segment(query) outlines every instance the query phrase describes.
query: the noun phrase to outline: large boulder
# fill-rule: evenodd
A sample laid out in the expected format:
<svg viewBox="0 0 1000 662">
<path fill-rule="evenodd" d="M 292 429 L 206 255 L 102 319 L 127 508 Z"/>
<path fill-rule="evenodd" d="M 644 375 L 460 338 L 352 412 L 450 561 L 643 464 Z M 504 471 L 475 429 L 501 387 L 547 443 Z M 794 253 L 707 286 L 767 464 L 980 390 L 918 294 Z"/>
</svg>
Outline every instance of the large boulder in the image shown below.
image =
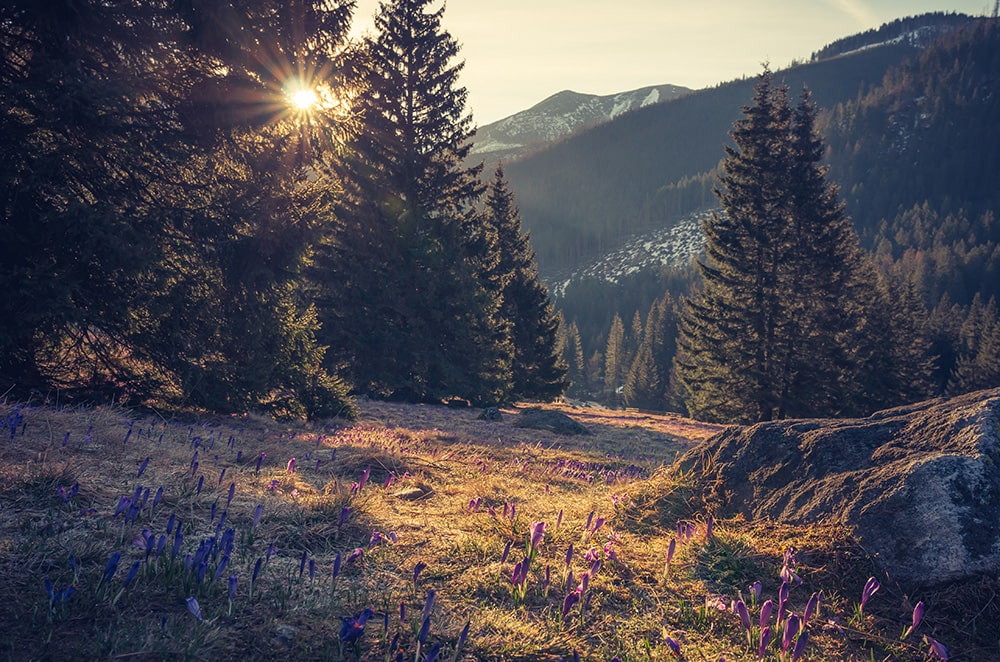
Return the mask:
<svg viewBox="0 0 1000 662">
<path fill-rule="evenodd" d="M 545 430 L 563 435 L 589 435 L 591 431 L 578 422 L 562 412 L 534 407 L 526 409 L 520 413 L 515 423 L 515 427 Z"/>
<path fill-rule="evenodd" d="M 980 574 L 1000 572 L 1000 388 L 946 400 L 940 399 L 880 412 L 859 420 L 794 420 L 729 428 L 687 452 L 678 462 L 685 471 L 693 470 L 707 504 L 720 512 L 787 523 L 839 523 L 851 527 L 863 546 L 875 555 L 898 581 L 914 585 L 929 585 Z"/>
</svg>

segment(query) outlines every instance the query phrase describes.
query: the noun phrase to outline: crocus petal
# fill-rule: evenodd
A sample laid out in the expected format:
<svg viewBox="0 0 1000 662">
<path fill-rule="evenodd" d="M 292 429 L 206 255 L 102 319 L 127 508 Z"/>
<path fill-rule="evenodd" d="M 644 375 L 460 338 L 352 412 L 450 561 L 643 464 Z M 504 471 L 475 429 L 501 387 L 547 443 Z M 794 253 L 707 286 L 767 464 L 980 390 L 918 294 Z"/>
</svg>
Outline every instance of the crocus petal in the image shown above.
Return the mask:
<svg viewBox="0 0 1000 662">
<path fill-rule="evenodd" d="M 796 642 L 792 652 L 792 662 L 796 662 L 803 653 L 808 642 L 808 632 L 803 631 Z"/>
<path fill-rule="evenodd" d="M 744 628 L 748 631 L 752 631 L 752 624 L 750 616 L 746 606 L 742 600 L 738 600 L 735 606 L 735 610 Z"/>
<path fill-rule="evenodd" d="M 904 638 L 914 631 L 920 623 L 925 610 L 924 602 L 920 601 L 915 606 L 912 615 L 912 621 L 911 626 L 904 635 Z"/>
<path fill-rule="evenodd" d="M 782 642 L 782 651 L 787 652 L 799 631 L 800 620 L 798 616 L 792 613 L 785 624 Z"/>
<path fill-rule="evenodd" d="M 189 597 L 186 601 L 188 611 L 196 618 L 199 622 L 203 620 L 201 611 L 197 599 L 194 597 Z"/>
<path fill-rule="evenodd" d="M 769 626 L 765 626 L 761 631 L 758 650 L 758 657 L 761 661 L 765 657 L 766 651 L 771 639 L 771 629 Z"/>
</svg>

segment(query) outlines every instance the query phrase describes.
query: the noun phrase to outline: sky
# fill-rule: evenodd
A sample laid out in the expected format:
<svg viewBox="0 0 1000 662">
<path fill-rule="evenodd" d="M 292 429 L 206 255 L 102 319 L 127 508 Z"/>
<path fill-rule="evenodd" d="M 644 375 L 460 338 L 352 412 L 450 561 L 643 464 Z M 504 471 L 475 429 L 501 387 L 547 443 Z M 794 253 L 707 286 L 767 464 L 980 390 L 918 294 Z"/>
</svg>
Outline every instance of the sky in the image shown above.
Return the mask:
<svg viewBox="0 0 1000 662">
<path fill-rule="evenodd" d="M 995 0 L 447 0 L 442 26 L 459 42 L 465 65 L 460 83 L 470 92 L 467 109 L 480 127 L 526 109 L 562 90 L 605 95 L 652 85 L 673 84 L 698 89 L 745 76 L 756 76 L 766 61 L 774 71 L 788 66 L 793 60 L 807 61 L 811 54 L 831 42 L 900 18 L 932 11 L 960 12 L 975 15 L 992 14 Z M 358 0 L 353 29 L 356 34 L 369 30 L 380 0 Z"/>
</svg>

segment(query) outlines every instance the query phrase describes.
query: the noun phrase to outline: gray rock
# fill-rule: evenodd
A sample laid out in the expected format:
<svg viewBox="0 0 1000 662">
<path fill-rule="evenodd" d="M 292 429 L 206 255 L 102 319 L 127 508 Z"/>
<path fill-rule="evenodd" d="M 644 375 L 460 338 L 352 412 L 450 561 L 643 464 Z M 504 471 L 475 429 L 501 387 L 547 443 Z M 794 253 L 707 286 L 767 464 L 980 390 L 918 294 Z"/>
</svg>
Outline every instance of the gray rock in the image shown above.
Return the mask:
<svg viewBox="0 0 1000 662">
<path fill-rule="evenodd" d="M 587 435 L 591 432 L 583 425 L 561 412 L 536 408 L 530 408 L 522 411 L 515 423 L 516 427 L 547 430 L 561 435 Z"/>
<path fill-rule="evenodd" d="M 851 527 L 863 546 L 902 584 L 931 585 L 984 573 L 1000 573 L 1000 388 L 944 400 L 940 399 L 881 412 L 864 419 L 832 420 L 793 420 L 729 428 L 687 452 L 677 463 L 686 471 L 695 471 L 706 504 L 720 512 L 787 523 L 839 523 Z"/>
</svg>

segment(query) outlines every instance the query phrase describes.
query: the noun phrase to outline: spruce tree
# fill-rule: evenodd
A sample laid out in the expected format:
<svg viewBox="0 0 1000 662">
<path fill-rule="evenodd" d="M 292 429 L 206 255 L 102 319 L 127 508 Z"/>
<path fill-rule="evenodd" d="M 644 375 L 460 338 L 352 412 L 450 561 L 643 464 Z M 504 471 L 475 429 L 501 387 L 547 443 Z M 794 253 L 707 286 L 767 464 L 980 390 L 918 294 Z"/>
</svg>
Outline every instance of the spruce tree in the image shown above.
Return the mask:
<svg viewBox="0 0 1000 662">
<path fill-rule="evenodd" d="M 568 386 L 566 378 L 568 367 L 558 350 L 559 321 L 546 288 L 539 278 L 535 256 L 528 233 L 522 231 L 520 215 L 504 176 L 502 166 L 498 166 L 488 188 L 485 203 L 485 217 L 497 238 L 496 253 L 499 259 L 495 267 L 494 281 L 499 285 L 502 302 L 501 314 L 509 326 L 513 349 L 513 389 L 510 396 L 516 399 L 551 400 L 563 394 Z"/>
<path fill-rule="evenodd" d="M 353 60 L 353 82 L 359 91 L 350 106 L 360 120 L 357 132 L 349 141 L 344 161 L 344 203 L 339 213 L 342 226 L 333 242 L 322 282 L 324 338 L 337 352 L 336 358 L 350 366 L 357 389 L 374 395 L 412 400 L 434 400 L 458 394 L 478 402 L 497 402 L 509 396 L 511 347 L 500 311 L 501 300 L 488 278 L 490 257 L 474 206 L 483 189 L 478 177 L 482 166 L 464 167 L 474 131 L 464 109 L 467 92 L 456 83 L 463 64 L 453 62 L 459 51 L 456 41 L 441 26 L 444 7 L 431 11 L 431 0 L 393 0 L 382 3 L 375 17 L 375 35 L 364 39 Z"/>
<path fill-rule="evenodd" d="M 727 146 L 717 195 L 723 208 L 704 224 L 706 260 L 700 264 L 702 290 L 683 302 L 675 370 L 682 397 L 692 415 L 720 420 L 765 421 L 778 417 L 828 414 L 843 410 L 851 399 L 843 385 L 858 376 L 851 364 L 849 345 L 865 316 L 856 299 L 865 283 L 858 244 L 834 187 L 826 183 L 821 161 L 823 148 L 814 128 L 815 109 L 806 93 L 793 113 L 784 86 L 775 86 L 770 72 L 765 70 L 757 83 L 752 106 L 745 107 L 732 132 L 733 146 Z"/>
<path fill-rule="evenodd" d="M 696 296 L 684 300 L 677 359 L 677 374 L 691 416 L 725 420 L 770 420 L 776 413 L 779 392 L 775 340 L 785 319 L 778 275 L 789 248 L 785 239 L 789 153 L 788 140 L 790 115 L 785 88 L 774 88 L 771 72 L 765 71 L 756 85 L 753 104 L 743 109 L 744 117 L 736 122 L 731 135 L 734 145 L 726 146 L 718 196 L 722 209 L 703 224 L 706 260 L 700 264 L 703 286 Z"/>
<path fill-rule="evenodd" d="M 613 318 L 606 343 L 604 357 L 604 390 L 608 401 L 618 405 L 618 389 L 622 384 L 624 340 L 625 336 L 623 323 L 617 311 Z"/>
</svg>

